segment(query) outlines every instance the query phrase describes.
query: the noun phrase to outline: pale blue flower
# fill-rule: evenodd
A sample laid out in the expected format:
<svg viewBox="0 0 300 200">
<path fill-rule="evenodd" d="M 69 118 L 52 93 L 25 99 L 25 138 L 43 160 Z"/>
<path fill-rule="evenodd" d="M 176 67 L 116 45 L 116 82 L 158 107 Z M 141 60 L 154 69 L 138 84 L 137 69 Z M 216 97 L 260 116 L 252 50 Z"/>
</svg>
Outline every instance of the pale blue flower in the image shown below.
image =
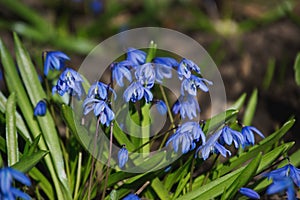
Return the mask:
<svg viewBox="0 0 300 200">
<path fill-rule="evenodd" d="M 23 192 L 17 189 L 13 186 L 13 179 L 14 179 L 23 184 L 27 186 L 30 186 L 31 184 L 30 179 L 25 175 L 21 172 L 9 167 L 5 167 L 5 168 L 0 169 L 0 199 L 9 200 L 14 200 L 18 198 L 18 197 L 26 200 L 30 200 L 31 199 L 30 196 Z"/>
<path fill-rule="evenodd" d="M 89 89 L 88 93 L 87 98 L 95 98 L 99 99 L 104 100 L 104 101 L 108 99 L 108 91 L 111 91 L 114 96 L 115 100 L 116 98 L 116 94 L 114 90 L 112 88 L 105 84 L 101 82 L 95 82 Z"/>
<path fill-rule="evenodd" d="M 189 79 L 191 76 L 193 71 L 197 73 L 198 74 L 202 73 L 200 72 L 200 68 L 192 61 L 188 59 L 184 58 L 183 58 L 179 64 L 178 68 L 177 70 L 179 79 L 182 80 L 183 78 L 183 77 L 187 79 Z"/>
<path fill-rule="evenodd" d="M 191 95 L 196 96 L 197 94 L 197 90 L 198 88 L 202 90 L 204 92 L 208 92 L 209 88 L 208 89 L 207 85 L 212 85 L 212 82 L 207 80 L 203 78 L 198 77 L 194 75 L 191 75 L 190 78 L 186 79 L 183 80 L 181 84 L 181 95 L 185 95 L 185 91 L 186 92 Z"/>
<path fill-rule="evenodd" d="M 137 67 L 135 72 L 135 76 L 138 82 L 139 82 L 145 87 L 150 89 L 154 86 L 155 80 L 155 71 L 152 65 L 152 63 L 146 63 Z"/>
<path fill-rule="evenodd" d="M 254 133 L 258 134 L 260 137 L 264 138 L 264 135 L 256 128 L 252 126 L 244 126 L 241 131 L 242 134 L 245 140 L 245 142 L 244 146 L 253 145 L 254 145 L 255 141 Z"/>
<path fill-rule="evenodd" d="M 198 122 L 187 122 L 183 124 L 176 130 L 175 134 L 170 137 L 167 142 L 166 145 L 167 147 L 172 141 L 172 145 L 173 147 L 175 152 L 179 152 L 178 151 L 181 146 L 181 152 L 184 154 L 191 150 L 193 150 L 196 146 L 196 142 L 197 142 L 201 139 L 203 145 L 205 142 L 205 136 Z"/>
<path fill-rule="evenodd" d="M 44 75 L 47 76 L 50 69 L 52 70 L 54 69 L 59 70 L 65 67 L 65 61 L 70 60 L 70 59 L 67 55 L 62 52 L 58 51 L 49 51 L 44 53 L 46 53 L 46 56 L 44 64 Z"/>
<path fill-rule="evenodd" d="M 236 148 L 240 147 L 238 146 L 244 144 L 244 138 L 242 134 L 241 133 L 230 128 L 229 126 L 225 125 L 221 130 L 220 140 L 222 144 L 225 143 L 228 145 L 232 145 L 230 144 L 234 143 L 235 147 Z"/>
<path fill-rule="evenodd" d="M 136 68 L 136 66 L 144 64 L 146 61 L 147 54 L 143 51 L 132 48 L 128 48 L 127 53 L 127 60 L 131 62 L 134 68 L 135 66 Z"/>
<path fill-rule="evenodd" d="M 123 168 L 128 160 L 128 151 L 125 146 L 124 144 L 123 147 L 119 150 L 118 155 L 118 164 L 120 168 Z"/>
<path fill-rule="evenodd" d="M 239 189 L 239 192 L 243 195 L 252 199 L 260 199 L 260 195 L 255 191 L 249 188 L 248 188 L 243 187 Z"/>
<path fill-rule="evenodd" d="M 45 100 L 40 100 L 37 104 L 34 109 L 34 116 L 44 116 L 46 113 L 47 105 Z"/>
<path fill-rule="evenodd" d="M 124 81 L 123 83 L 124 76 L 130 83 L 132 80 L 132 78 L 130 70 L 130 66 L 132 66 L 132 63 L 130 61 L 126 60 L 120 62 L 112 64 L 112 79 L 116 81 L 119 86 L 122 87 L 124 86 Z"/>
<path fill-rule="evenodd" d="M 200 111 L 200 109 L 199 104 L 195 96 L 189 95 L 185 95 L 187 96 L 180 96 L 179 98 L 173 106 L 172 110 L 174 114 L 176 114 L 180 113 L 180 115 L 183 119 L 184 118 L 187 116 L 190 120 L 196 117 Z"/>
<path fill-rule="evenodd" d="M 171 78 L 172 76 L 172 71 L 173 67 L 177 67 L 178 66 L 178 62 L 175 59 L 167 57 L 156 57 L 153 61 L 155 68 L 156 81 L 160 83 L 161 83 L 164 78 Z"/>
<path fill-rule="evenodd" d="M 80 74 L 73 70 L 74 69 L 67 68 L 60 76 L 58 80 L 56 85 L 52 88 L 52 93 L 58 92 L 57 93 L 61 96 L 63 96 L 66 92 L 73 96 L 76 96 L 79 100 L 84 93 L 85 93 L 82 84 L 83 80 L 80 75 Z"/>
<path fill-rule="evenodd" d="M 289 200 L 297 200 L 294 186 L 293 181 L 290 177 L 283 177 L 278 179 L 273 179 L 273 183 L 269 186 L 266 192 L 269 195 L 286 191 L 288 199 Z"/>
<path fill-rule="evenodd" d="M 167 107 L 165 103 L 163 102 L 165 101 L 160 100 L 156 102 L 157 109 L 158 111 L 161 115 L 165 115 L 167 112 Z"/>
<path fill-rule="evenodd" d="M 125 102 L 129 102 L 130 101 L 135 102 L 140 100 L 144 97 L 147 103 L 148 103 L 153 100 L 153 95 L 149 89 L 142 86 L 143 85 L 139 82 L 132 82 L 129 86 L 125 91 L 123 95 Z"/>
</svg>

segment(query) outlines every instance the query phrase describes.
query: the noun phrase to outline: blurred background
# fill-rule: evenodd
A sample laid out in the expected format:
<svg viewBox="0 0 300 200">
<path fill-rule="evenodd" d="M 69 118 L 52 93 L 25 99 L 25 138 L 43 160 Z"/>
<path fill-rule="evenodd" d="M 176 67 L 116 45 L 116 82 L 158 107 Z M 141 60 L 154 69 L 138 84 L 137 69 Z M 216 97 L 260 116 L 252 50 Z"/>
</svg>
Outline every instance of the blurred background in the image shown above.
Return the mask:
<svg viewBox="0 0 300 200">
<path fill-rule="evenodd" d="M 296 85 L 293 66 L 297 54 L 300 50 L 300 2 L 296 0 L 278 0 L 266 1 L 256 0 L 250 1 L 242 0 L 238 1 L 228 0 L 88 0 L 0 0 L 0 36 L 13 52 L 12 31 L 16 32 L 21 36 L 24 43 L 36 62 L 37 69 L 42 72 L 41 50 L 62 50 L 72 58 L 72 67 L 78 67 L 90 50 L 102 41 L 111 36 L 122 31 L 139 27 L 151 26 L 169 28 L 183 33 L 193 38 L 201 44 L 209 53 L 221 72 L 224 81 L 228 102 L 231 103 L 238 99 L 243 93 L 247 93 L 247 101 L 254 89 L 258 88 L 258 98 L 257 109 L 252 123 L 267 135 L 293 115 L 299 121 L 300 111 L 300 88 Z M 300 123 L 298 122 L 286 137 L 286 140 L 296 140 L 298 148 L 300 144 Z M 5 90 L 5 86 L 1 69 L 1 90 Z"/>
</svg>

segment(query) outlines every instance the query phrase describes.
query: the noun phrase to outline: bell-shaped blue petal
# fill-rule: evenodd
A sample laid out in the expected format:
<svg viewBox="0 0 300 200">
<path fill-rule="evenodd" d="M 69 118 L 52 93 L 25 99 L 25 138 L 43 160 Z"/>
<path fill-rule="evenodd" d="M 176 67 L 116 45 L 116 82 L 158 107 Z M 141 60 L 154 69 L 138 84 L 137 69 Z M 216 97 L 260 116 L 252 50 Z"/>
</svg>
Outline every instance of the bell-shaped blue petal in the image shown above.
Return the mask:
<svg viewBox="0 0 300 200">
<path fill-rule="evenodd" d="M 135 194 L 131 194 L 133 193 L 130 194 L 123 198 L 123 200 L 140 200 L 140 198 Z"/>
<path fill-rule="evenodd" d="M 185 91 L 186 92 L 191 95 L 196 96 L 197 94 L 197 90 L 198 88 L 202 90 L 204 92 L 208 92 L 209 88 L 208 89 L 207 85 L 212 85 L 212 82 L 207 80 L 203 78 L 198 77 L 194 75 L 191 75 L 190 78 L 186 79 L 183 80 L 181 84 L 181 95 L 185 95 Z"/>
<path fill-rule="evenodd" d="M 131 102 L 136 102 L 140 100 L 144 97 L 147 103 L 153 100 L 153 95 L 149 89 L 142 86 L 143 85 L 139 82 L 132 82 L 124 92 L 123 97 L 125 101 L 126 102 L 133 101 Z"/>
<path fill-rule="evenodd" d="M 191 76 L 193 71 L 194 71 L 198 74 L 200 74 L 200 68 L 192 61 L 188 59 L 184 58 L 184 60 L 183 58 L 179 64 L 177 71 L 178 71 L 178 76 L 181 81 L 183 78 L 183 77 L 187 79 L 189 79 Z"/>
<path fill-rule="evenodd" d="M 165 101 L 160 100 L 156 102 L 157 109 L 158 111 L 161 115 L 165 115 L 167 112 L 167 107 L 165 103 L 163 102 Z"/>
<path fill-rule="evenodd" d="M 120 168 L 123 168 L 128 160 L 128 151 L 125 147 L 124 145 L 119 151 L 118 154 L 118 164 Z"/>
<path fill-rule="evenodd" d="M 117 96 L 115 92 L 112 88 L 105 84 L 101 82 L 95 82 L 89 89 L 87 97 L 90 98 L 95 98 L 99 99 L 104 100 L 104 101 L 108 99 L 108 93 L 109 91 L 112 92 L 115 100 Z"/>
<path fill-rule="evenodd" d="M 179 98 L 173 106 L 172 109 L 173 113 L 176 114 L 180 113 L 180 116 L 183 118 L 187 117 L 186 116 L 191 120 L 196 117 L 197 117 L 200 111 L 199 103 L 198 102 L 195 96 L 189 95 L 185 95 L 187 96 L 180 96 Z"/>
<path fill-rule="evenodd" d="M 296 200 L 296 196 L 293 182 L 291 178 L 289 177 L 284 177 L 280 179 L 274 179 L 273 182 L 268 188 L 266 192 L 269 195 L 281 192 L 286 190 L 288 195 L 288 199 L 291 200 Z"/>
<path fill-rule="evenodd" d="M 152 63 L 146 63 L 142 65 L 141 65 L 136 68 L 135 76 L 138 81 L 139 82 L 145 87 L 150 89 L 151 88 L 152 88 L 155 82 L 155 71 L 153 66 Z"/>
<path fill-rule="evenodd" d="M 258 134 L 260 137 L 264 138 L 264 135 L 256 128 L 252 126 L 244 126 L 241 131 L 242 134 L 244 138 L 245 142 L 244 146 L 253 145 L 254 145 L 255 141 L 254 133 Z"/>
<path fill-rule="evenodd" d="M 46 104 L 45 100 L 40 100 L 37 104 L 34 109 L 34 116 L 44 116 L 46 113 L 47 108 L 47 104 Z"/>
<path fill-rule="evenodd" d="M 132 80 L 132 78 L 130 70 L 130 66 L 132 66 L 132 63 L 130 61 L 126 60 L 125 60 L 118 63 L 114 63 L 112 66 L 112 79 L 115 80 L 120 87 L 123 87 L 124 85 L 123 79 L 126 78 L 130 83 Z"/>
<path fill-rule="evenodd" d="M 44 75 L 47 76 L 50 69 L 52 70 L 54 69 L 59 70 L 65 67 L 65 61 L 70 60 L 70 59 L 67 55 L 62 52 L 58 51 L 48 51 L 50 52 L 45 52 L 46 54 L 46 56 L 44 64 Z"/>
<path fill-rule="evenodd" d="M 136 66 L 144 64 L 146 61 L 147 54 L 143 51 L 132 48 L 128 48 L 127 53 L 127 60 L 131 62 L 134 68 L 135 66 L 136 68 Z"/>
<path fill-rule="evenodd" d="M 260 195 L 255 191 L 249 188 L 248 188 L 243 187 L 239 189 L 239 192 L 243 195 L 252 199 L 260 199 Z"/>
<path fill-rule="evenodd" d="M 177 67 L 178 66 L 178 62 L 175 59 L 167 57 L 158 57 L 153 60 L 153 62 L 155 67 L 156 79 L 157 82 L 161 83 L 164 78 L 171 78 L 172 76 L 172 71 L 173 67 Z"/>
</svg>

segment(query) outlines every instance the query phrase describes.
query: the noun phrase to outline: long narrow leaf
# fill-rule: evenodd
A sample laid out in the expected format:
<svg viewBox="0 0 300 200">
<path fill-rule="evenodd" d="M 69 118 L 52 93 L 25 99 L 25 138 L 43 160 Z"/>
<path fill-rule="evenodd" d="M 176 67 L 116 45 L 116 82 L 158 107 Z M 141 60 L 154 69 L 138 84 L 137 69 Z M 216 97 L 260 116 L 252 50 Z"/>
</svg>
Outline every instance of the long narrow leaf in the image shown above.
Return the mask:
<svg viewBox="0 0 300 200">
<path fill-rule="evenodd" d="M 256 109 L 257 101 L 257 97 L 258 93 L 256 88 L 251 95 L 250 99 L 247 105 L 244 116 L 243 124 L 246 125 L 251 125 L 252 120 L 254 116 Z"/>
</svg>

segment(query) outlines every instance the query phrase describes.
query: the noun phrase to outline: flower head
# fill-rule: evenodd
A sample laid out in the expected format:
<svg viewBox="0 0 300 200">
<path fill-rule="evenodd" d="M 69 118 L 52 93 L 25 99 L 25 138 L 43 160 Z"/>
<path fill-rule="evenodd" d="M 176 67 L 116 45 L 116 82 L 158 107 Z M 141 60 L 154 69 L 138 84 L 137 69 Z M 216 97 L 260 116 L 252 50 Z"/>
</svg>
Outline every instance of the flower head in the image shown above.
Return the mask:
<svg viewBox="0 0 300 200">
<path fill-rule="evenodd" d="M 66 92 L 73 96 L 77 96 L 77 97 L 79 100 L 84 93 L 84 90 L 82 84 L 83 80 L 80 75 L 80 74 L 73 70 L 74 69 L 67 68 L 60 76 L 58 80 L 56 85 L 52 88 L 52 93 L 58 92 L 57 93 L 61 96 L 63 96 Z"/>
<path fill-rule="evenodd" d="M 243 195 L 252 199 L 260 199 L 260 195 L 255 191 L 249 188 L 248 188 L 243 187 L 239 189 L 239 192 Z"/>
<path fill-rule="evenodd" d="M 149 89 L 142 86 L 143 85 L 139 82 L 132 82 L 126 90 L 125 90 L 123 95 L 125 102 L 129 102 L 130 101 L 135 102 L 140 100 L 144 97 L 147 103 L 148 103 L 153 100 L 153 95 Z"/>
<path fill-rule="evenodd" d="M 128 48 L 127 53 L 127 60 L 131 62 L 132 62 L 134 68 L 135 66 L 136 68 L 136 66 L 144 64 L 146 62 L 146 58 L 147 54 L 143 51 L 132 48 Z"/>
<path fill-rule="evenodd" d="M 297 200 L 296 195 L 294 187 L 293 180 L 289 177 L 283 177 L 279 179 L 274 179 L 272 184 L 269 186 L 266 192 L 269 195 L 281 192 L 286 190 L 287 192 L 288 200 Z"/>
<path fill-rule="evenodd" d="M 235 148 L 238 148 L 240 144 L 242 145 L 244 144 L 244 140 L 243 135 L 239 132 L 232 129 L 228 126 L 226 125 L 221 129 L 221 133 L 220 138 L 221 143 L 226 143 L 227 145 L 231 145 L 233 142 L 235 146 Z"/>
<path fill-rule="evenodd" d="M 138 82 L 139 82 L 145 87 L 150 89 L 151 88 L 152 88 L 155 82 L 155 71 L 153 67 L 152 63 L 146 63 L 142 65 L 141 65 L 136 68 L 135 76 Z"/>
<path fill-rule="evenodd" d="M 208 89 L 207 85 L 212 85 L 212 82 L 207 80 L 203 78 L 198 77 L 194 75 L 191 75 L 190 78 L 186 79 L 183 80 L 181 84 L 181 95 L 185 95 L 185 91 L 186 92 L 191 95 L 196 96 L 197 94 L 197 88 L 198 88 L 205 92 L 208 92 L 209 89 Z"/>
<path fill-rule="evenodd" d="M 13 200 L 18 198 L 19 197 L 25 199 L 31 199 L 30 196 L 23 192 L 13 187 L 13 179 L 14 179 L 27 186 L 30 186 L 31 184 L 29 178 L 22 173 L 14 169 L 9 167 L 5 167 L 5 168 L 0 169 L 0 198 L 2 199 L 6 199 Z"/>
<path fill-rule="evenodd" d="M 202 73 L 200 72 L 200 68 L 192 61 L 188 59 L 184 58 L 183 58 L 179 64 L 178 68 L 177 72 L 178 70 L 178 75 L 180 80 L 184 79 L 182 78 L 184 77 L 188 79 L 190 78 L 193 71 L 194 71 L 198 74 Z"/>
<path fill-rule="evenodd" d="M 65 65 L 65 61 L 70 60 L 70 58 L 65 54 L 59 51 L 48 51 L 50 52 L 46 52 L 46 56 L 44 64 L 44 75 L 47 76 L 49 71 L 49 69 L 54 69 L 58 70 L 62 69 Z"/>
<path fill-rule="evenodd" d="M 128 160 L 128 151 L 125 146 L 124 144 L 123 147 L 119 150 L 118 155 L 118 164 L 120 168 L 123 168 Z"/>
<path fill-rule="evenodd" d="M 278 169 L 277 169 L 265 174 L 265 176 L 274 180 L 276 179 L 280 179 L 284 177 L 290 177 L 299 188 L 300 186 L 300 169 L 297 168 L 291 164 L 288 164 L 283 167 Z"/>
<path fill-rule="evenodd" d="M 241 131 L 242 134 L 245 140 L 245 146 L 252 145 L 254 145 L 255 141 L 254 133 L 258 134 L 260 137 L 264 138 L 264 135 L 256 128 L 252 126 L 244 126 Z"/>
<path fill-rule="evenodd" d="M 185 95 L 187 96 L 180 96 L 179 98 L 173 106 L 172 110 L 174 114 L 176 114 L 180 113 L 180 115 L 183 119 L 184 118 L 187 116 L 190 120 L 196 117 L 198 116 L 196 115 L 200 112 L 200 108 L 197 100 L 195 96 L 189 95 Z"/>
<path fill-rule="evenodd" d="M 163 102 L 165 101 L 160 100 L 156 102 L 158 112 L 162 115 L 165 115 L 167 112 L 167 107 L 165 103 Z"/>
<path fill-rule="evenodd" d="M 205 142 L 205 136 L 200 126 L 197 122 L 186 122 L 176 130 L 176 133 L 170 137 L 166 144 L 166 147 L 171 141 L 175 152 L 178 152 L 179 148 L 180 147 L 181 147 L 181 151 L 183 154 L 189 152 L 187 151 L 193 150 L 196 146 L 196 142 L 197 142 L 201 139 L 203 145 Z"/>
<path fill-rule="evenodd" d="M 173 67 L 177 67 L 178 66 L 178 62 L 175 59 L 167 57 L 156 57 L 153 61 L 155 68 L 156 81 L 160 83 L 161 83 L 164 78 L 171 78 L 172 76 L 172 71 Z"/>
<path fill-rule="evenodd" d="M 130 61 L 126 60 L 125 60 L 118 63 L 114 63 L 112 66 L 112 79 L 115 80 L 120 87 L 123 87 L 124 85 L 123 81 L 124 77 L 130 82 L 132 81 L 132 78 L 130 70 L 129 70 L 130 68 L 129 67 L 133 64 Z"/>
<path fill-rule="evenodd" d="M 108 90 L 109 92 L 110 90 L 116 99 L 116 94 L 114 90 L 112 88 L 105 84 L 101 82 L 95 82 L 89 89 L 88 93 L 87 98 L 94 98 L 99 99 L 104 101 L 108 99 Z"/>
<path fill-rule="evenodd" d="M 46 100 L 40 100 L 37 104 L 34 109 L 34 116 L 44 116 L 46 113 L 47 105 L 45 101 Z"/>
</svg>

